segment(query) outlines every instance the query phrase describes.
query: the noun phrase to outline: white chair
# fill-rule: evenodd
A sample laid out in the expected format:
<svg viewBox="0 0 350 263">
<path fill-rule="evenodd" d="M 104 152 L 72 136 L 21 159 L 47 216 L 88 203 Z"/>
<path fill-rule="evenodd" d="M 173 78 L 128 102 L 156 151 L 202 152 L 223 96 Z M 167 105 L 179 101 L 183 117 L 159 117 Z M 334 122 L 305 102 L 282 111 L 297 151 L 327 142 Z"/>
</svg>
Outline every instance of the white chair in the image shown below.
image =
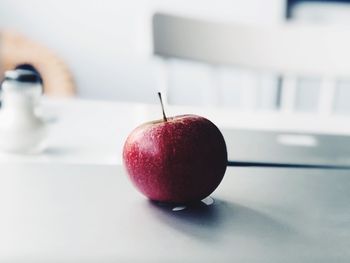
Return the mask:
<svg viewBox="0 0 350 263">
<path fill-rule="evenodd" d="M 154 53 L 163 58 L 177 58 L 207 63 L 215 67 L 219 65 L 225 65 L 244 68 L 265 73 L 269 72 L 281 77 L 280 111 L 285 112 L 293 112 L 295 103 L 297 83 L 304 78 L 314 78 L 320 81 L 320 93 L 316 94 L 318 114 L 327 115 L 332 114 L 334 107 L 334 98 L 337 84 L 339 80 L 350 79 L 350 30 L 343 28 L 325 27 L 286 23 L 278 26 L 253 26 L 210 22 L 159 13 L 153 16 L 153 29 Z M 166 91 L 166 81 L 163 81 L 165 93 Z M 252 100 L 256 99 L 251 92 Z"/>
</svg>

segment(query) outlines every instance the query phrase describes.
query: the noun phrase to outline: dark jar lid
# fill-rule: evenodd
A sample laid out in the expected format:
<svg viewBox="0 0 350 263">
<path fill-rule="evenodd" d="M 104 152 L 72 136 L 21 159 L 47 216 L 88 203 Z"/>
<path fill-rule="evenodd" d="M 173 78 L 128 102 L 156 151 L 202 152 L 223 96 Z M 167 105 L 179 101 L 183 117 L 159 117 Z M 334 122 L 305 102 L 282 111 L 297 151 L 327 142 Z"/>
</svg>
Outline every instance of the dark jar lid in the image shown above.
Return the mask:
<svg viewBox="0 0 350 263">
<path fill-rule="evenodd" d="M 5 76 L 4 81 L 16 81 L 26 83 L 33 83 L 33 84 L 37 83 L 41 84 L 42 82 L 41 78 L 37 73 L 30 70 L 21 69 L 18 69 L 14 70 L 10 70 L 5 72 Z"/>
</svg>

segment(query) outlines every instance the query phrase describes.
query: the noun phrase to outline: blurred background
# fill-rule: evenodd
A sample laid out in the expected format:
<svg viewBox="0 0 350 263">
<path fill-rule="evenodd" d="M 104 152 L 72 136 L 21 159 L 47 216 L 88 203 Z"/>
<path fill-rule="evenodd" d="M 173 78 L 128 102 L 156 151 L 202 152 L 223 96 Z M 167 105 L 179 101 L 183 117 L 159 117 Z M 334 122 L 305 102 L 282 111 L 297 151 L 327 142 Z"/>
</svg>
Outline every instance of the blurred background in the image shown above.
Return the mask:
<svg viewBox="0 0 350 263">
<path fill-rule="evenodd" d="M 287 23 L 293 23 L 309 25 L 347 27 L 350 23 L 350 1 L 244 0 L 131 0 L 127 1 L 103 0 L 63 0 L 59 1 L 47 0 L 0 0 L 0 27 L 2 31 L 2 48 L 6 50 L 6 41 L 11 42 L 11 33 L 17 42 L 30 40 L 32 46 L 40 46 L 28 51 L 30 59 L 39 59 L 41 64 L 52 59 L 52 64 L 61 64 L 62 70 L 69 73 L 69 91 L 63 95 L 75 94 L 79 97 L 91 99 L 156 103 L 155 91 L 166 88 L 169 103 L 181 105 L 207 106 L 220 107 L 236 110 L 280 110 L 284 108 L 297 112 L 314 113 L 319 111 L 322 103 L 331 105 L 328 110 L 336 114 L 348 114 L 350 110 L 350 82 L 346 78 L 334 79 L 331 92 L 323 94 L 323 79 L 319 76 L 299 76 L 295 79 L 293 88 L 286 88 L 285 76 L 277 72 L 261 72 L 233 65 L 214 65 L 197 61 L 178 59 L 164 59 L 153 55 L 152 18 L 156 11 L 206 21 L 264 27 L 274 27 Z M 21 61 L 17 58 L 11 63 L 12 54 L 20 53 L 20 47 L 12 44 L 7 45 L 14 47 L 14 52 L 4 52 L 0 59 L 5 69 L 7 64 L 32 61 Z M 52 75 L 58 76 L 53 68 L 52 73 L 45 72 L 44 77 Z M 41 55 L 43 49 L 47 49 L 46 54 Z M 46 67 L 42 67 L 44 71 L 51 71 Z M 329 95 L 330 102 L 325 99 Z"/>
</svg>

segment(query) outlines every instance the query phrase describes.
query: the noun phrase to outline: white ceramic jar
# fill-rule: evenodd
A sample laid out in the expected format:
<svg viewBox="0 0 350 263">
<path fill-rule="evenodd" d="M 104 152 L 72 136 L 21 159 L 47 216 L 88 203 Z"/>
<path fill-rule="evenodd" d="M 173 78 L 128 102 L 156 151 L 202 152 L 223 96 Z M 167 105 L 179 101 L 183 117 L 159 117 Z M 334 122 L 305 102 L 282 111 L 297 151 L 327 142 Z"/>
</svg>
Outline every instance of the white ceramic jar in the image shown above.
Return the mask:
<svg viewBox="0 0 350 263">
<path fill-rule="evenodd" d="M 0 112 L 0 150 L 8 152 L 24 154 L 37 153 L 43 149 L 44 145 L 44 140 L 46 136 L 46 129 L 45 124 L 35 113 L 35 109 L 42 92 L 42 85 L 38 75 L 37 74 L 27 70 L 14 70 L 5 72 L 5 78 L 2 84 L 2 92 L 1 96 L 2 100 L 2 106 Z"/>
</svg>

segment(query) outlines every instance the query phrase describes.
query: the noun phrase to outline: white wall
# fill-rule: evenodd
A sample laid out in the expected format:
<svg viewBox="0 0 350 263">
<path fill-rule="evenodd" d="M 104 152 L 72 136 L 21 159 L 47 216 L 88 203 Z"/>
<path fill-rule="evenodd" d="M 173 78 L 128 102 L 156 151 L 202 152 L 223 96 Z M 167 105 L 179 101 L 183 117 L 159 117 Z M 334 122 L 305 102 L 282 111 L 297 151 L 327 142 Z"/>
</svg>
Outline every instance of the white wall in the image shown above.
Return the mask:
<svg viewBox="0 0 350 263">
<path fill-rule="evenodd" d="M 78 86 L 79 94 L 83 97 L 102 99 L 130 100 L 152 102 L 154 101 L 154 92 L 157 88 L 156 76 L 151 58 L 151 16 L 156 10 L 207 18 L 215 20 L 236 21 L 247 23 L 277 23 L 283 19 L 284 9 L 284 0 L 157 0 L 59 0 L 0 0 L 0 28 L 12 28 L 24 33 L 34 39 L 42 42 L 54 50 L 65 59 L 75 75 Z"/>
</svg>

